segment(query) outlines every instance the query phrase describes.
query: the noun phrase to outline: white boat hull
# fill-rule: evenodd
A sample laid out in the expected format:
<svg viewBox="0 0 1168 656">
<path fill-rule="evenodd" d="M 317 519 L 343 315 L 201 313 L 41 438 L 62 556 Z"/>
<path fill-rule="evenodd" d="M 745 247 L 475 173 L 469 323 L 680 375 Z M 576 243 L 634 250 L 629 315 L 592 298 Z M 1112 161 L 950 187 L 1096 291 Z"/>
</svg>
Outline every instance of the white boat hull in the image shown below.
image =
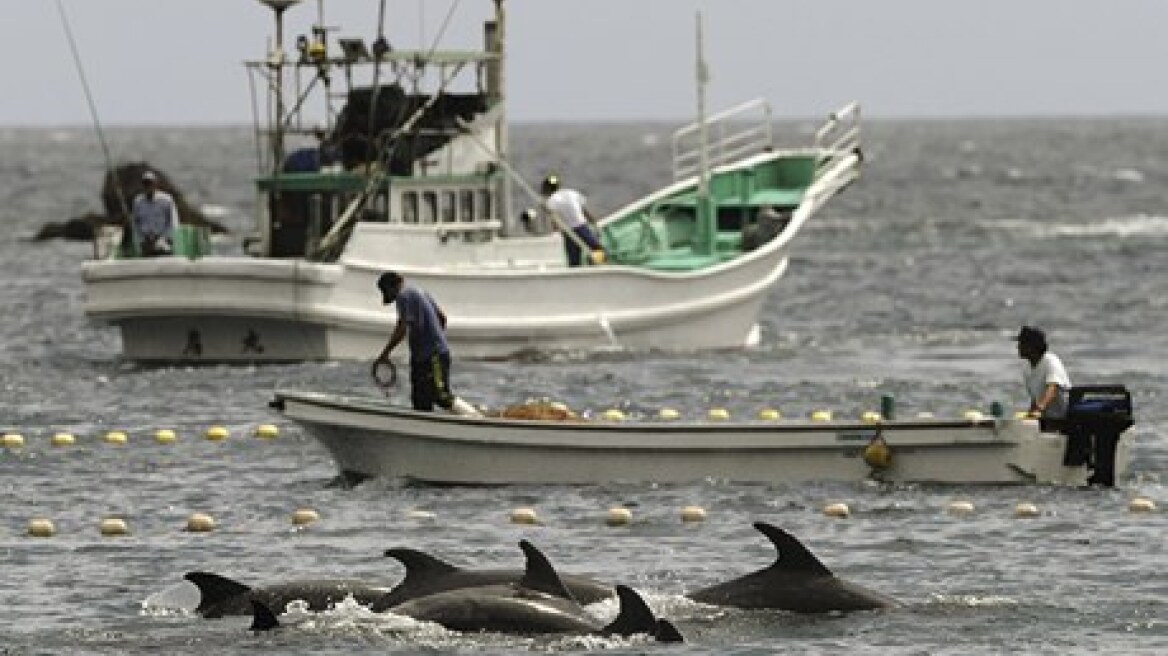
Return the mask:
<svg viewBox="0 0 1168 656">
<path fill-rule="evenodd" d="M 896 482 L 1086 484 L 1087 468 L 1062 466 L 1066 436 L 1040 432 L 1036 421 L 995 419 L 939 421 L 917 420 L 871 424 L 855 422 L 816 422 L 678 423 L 558 422 L 458 417 L 400 409 L 384 401 L 282 391 L 273 404 L 284 416 L 301 424 L 328 449 L 342 475 L 364 477 L 380 476 L 427 484 L 529 484 L 678 483 L 709 480 L 779 483 L 818 481 L 858 481 L 871 478 Z M 878 433 L 889 445 L 893 455 L 890 467 L 877 471 L 866 463 L 862 452 Z M 1129 446 L 1127 437 L 1121 439 L 1116 456 L 1116 476 L 1127 472 Z"/>
</svg>

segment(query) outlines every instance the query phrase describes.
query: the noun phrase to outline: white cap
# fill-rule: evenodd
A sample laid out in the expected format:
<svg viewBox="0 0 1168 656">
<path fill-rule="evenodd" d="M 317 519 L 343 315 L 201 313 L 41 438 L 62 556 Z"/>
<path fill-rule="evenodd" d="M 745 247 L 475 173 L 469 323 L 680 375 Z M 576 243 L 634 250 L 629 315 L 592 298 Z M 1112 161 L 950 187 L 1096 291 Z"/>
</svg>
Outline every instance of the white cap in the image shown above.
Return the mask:
<svg viewBox="0 0 1168 656">
<path fill-rule="evenodd" d="M 157 181 L 157 177 L 156 177 L 155 173 L 150 170 L 146 170 L 142 175 L 142 181 Z"/>
</svg>

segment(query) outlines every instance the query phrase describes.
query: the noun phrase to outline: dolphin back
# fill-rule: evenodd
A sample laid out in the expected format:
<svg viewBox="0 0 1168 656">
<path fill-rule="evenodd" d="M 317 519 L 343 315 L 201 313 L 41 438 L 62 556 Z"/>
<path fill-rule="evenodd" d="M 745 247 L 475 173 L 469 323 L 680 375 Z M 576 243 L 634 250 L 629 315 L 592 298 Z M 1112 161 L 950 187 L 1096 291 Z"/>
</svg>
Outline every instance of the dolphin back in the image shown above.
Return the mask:
<svg viewBox="0 0 1168 656">
<path fill-rule="evenodd" d="M 246 603 L 252 588 L 232 579 L 212 573 L 196 571 L 186 573 L 183 578 L 197 586 L 200 593 L 200 600 L 196 612 L 205 617 L 210 618 L 220 617 L 226 614 L 246 614 L 252 611 Z M 238 607 L 232 612 L 232 606 Z"/>
</svg>

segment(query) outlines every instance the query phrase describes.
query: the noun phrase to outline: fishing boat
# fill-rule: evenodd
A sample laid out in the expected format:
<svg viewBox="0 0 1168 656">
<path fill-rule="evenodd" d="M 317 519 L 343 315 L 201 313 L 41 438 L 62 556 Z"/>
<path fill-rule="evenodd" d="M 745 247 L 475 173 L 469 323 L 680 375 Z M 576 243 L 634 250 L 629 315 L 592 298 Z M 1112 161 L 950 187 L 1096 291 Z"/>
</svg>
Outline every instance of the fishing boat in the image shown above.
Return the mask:
<svg viewBox="0 0 1168 656">
<path fill-rule="evenodd" d="M 470 417 L 415 411 L 394 406 L 388 400 L 298 391 L 278 391 L 271 405 L 284 417 L 299 424 L 329 451 L 342 480 L 353 482 L 370 477 L 387 477 L 409 483 L 451 485 L 652 483 L 714 481 L 786 483 L 877 480 L 895 482 L 970 484 L 1032 483 L 1086 485 L 1092 473 L 1085 461 L 1066 466 L 1069 437 L 1062 433 L 1042 431 L 1039 420 L 972 415 L 956 419 L 927 418 L 894 420 L 866 416 L 854 421 L 826 420 L 679 421 L 675 420 L 538 419 L 497 416 Z M 1119 431 L 1115 436 L 1111 477 L 1127 475 L 1131 439 Z"/>
<path fill-rule="evenodd" d="M 235 250 L 215 247 L 189 225 L 178 229 L 172 257 L 139 257 L 129 236 L 107 231 L 82 269 L 88 318 L 120 328 L 123 357 L 129 361 L 196 362 L 368 359 L 379 351 L 393 322 L 392 309 L 381 306 L 374 280 L 390 268 L 435 296 L 449 318 L 448 337 L 459 358 L 504 358 L 528 351 L 679 350 L 744 347 L 759 341 L 758 318 L 767 293 L 785 271 L 796 234 L 827 202 L 859 177 L 862 165 L 859 104 L 852 103 L 829 115 L 804 146 L 778 147 L 769 102 L 757 99 L 708 116 L 704 107 L 705 67 L 698 47 L 698 119 L 673 133 L 672 178 L 598 220 L 604 264 L 569 267 L 556 215 L 516 210 L 515 191 L 524 191 L 537 208 L 542 201 L 510 163 L 505 95 L 506 17 L 503 0 L 495 0 L 479 49 L 399 48 L 384 39 L 335 38 L 323 19 L 287 53 L 282 19 L 300 0 L 258 0 L 274 10 L 276 33 L 267 57 L 246 63 L 264 118 L 257 123 L 256 227 Z M 315 93 L 329 106 L 324 127 L 306 117 Z"/>
</svg>

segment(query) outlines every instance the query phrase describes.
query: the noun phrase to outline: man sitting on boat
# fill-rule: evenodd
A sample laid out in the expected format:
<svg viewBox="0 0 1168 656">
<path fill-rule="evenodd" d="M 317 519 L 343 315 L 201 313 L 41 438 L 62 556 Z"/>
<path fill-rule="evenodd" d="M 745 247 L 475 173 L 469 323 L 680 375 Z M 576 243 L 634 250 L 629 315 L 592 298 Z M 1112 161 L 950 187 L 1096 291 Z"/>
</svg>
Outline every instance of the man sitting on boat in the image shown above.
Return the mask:
<svg viewBox="0 0 1168 656">
<path fill-rule="evenodd" d="M 157 176 L 153 171 L 147 170 L 142 175 L 143 191 L 135 197 L 132 207 L 132 219 L 140 255 L 147 257 L 172 254 L 174 233 L 180 223 L 174 198 L 168 193 L 157 188 Z"/>
<path fill-rule="evenodd" d="M 541 184 L 541 192 L 545 198 L 545 207 L 564 235 L 564 241 L 569 266 L 578 266 L 584 263 L 583 248 L 589 249 L 589 263 L 600 264 L 605 261 L 605 254 L 592 224 L 596 224 L 596 219 L 586 206 L 586 198 L 577 190 L 561 187 L 558 176 L 548 175 Z"/>
<path fill-rule="evenodd" d="M 1027 361 L 1023 373 L 1024 381 L 1031 400 L 1029 410 L 1031 414 L 1044 419 L 1061 419 L 1067 416 L 1068 394 L 1072 384 L 1068 374 L 1060 358 L 1048 349 L 1045 331 L 1032 326 L 1022 326 L 1017 337 L 1019 357 Z"/>
</svg>

